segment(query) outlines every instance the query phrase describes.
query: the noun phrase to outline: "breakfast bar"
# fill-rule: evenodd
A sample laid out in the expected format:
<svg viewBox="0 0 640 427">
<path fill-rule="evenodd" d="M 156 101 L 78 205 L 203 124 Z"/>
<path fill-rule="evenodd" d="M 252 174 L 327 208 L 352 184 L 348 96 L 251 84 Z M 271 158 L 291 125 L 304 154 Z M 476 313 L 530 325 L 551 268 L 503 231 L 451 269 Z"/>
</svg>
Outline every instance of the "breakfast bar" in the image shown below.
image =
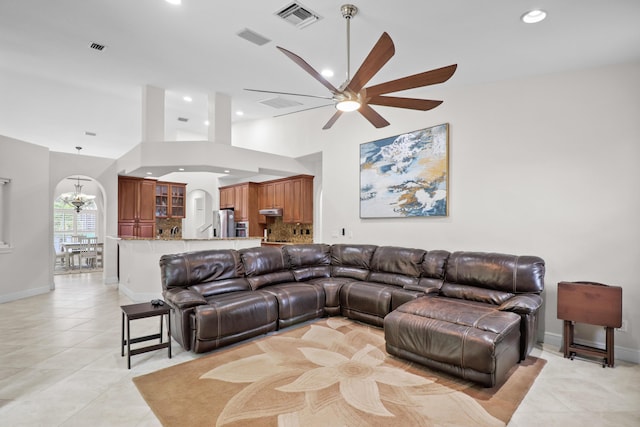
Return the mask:
<svg viewBox="0 0 640 427">
<path fill-rule="evenodd" d="M 161 297 L 159 260 L 162 255 L 172 254 L 213 249 L 241 249 L 260 246 L 262 238 L 225 238 L 203 239 L 159 239 L 110 237 L 118 242 L 118 265 L 119 291 L 127 296 L 134 302 L 142 302 Z"/>
</svg>

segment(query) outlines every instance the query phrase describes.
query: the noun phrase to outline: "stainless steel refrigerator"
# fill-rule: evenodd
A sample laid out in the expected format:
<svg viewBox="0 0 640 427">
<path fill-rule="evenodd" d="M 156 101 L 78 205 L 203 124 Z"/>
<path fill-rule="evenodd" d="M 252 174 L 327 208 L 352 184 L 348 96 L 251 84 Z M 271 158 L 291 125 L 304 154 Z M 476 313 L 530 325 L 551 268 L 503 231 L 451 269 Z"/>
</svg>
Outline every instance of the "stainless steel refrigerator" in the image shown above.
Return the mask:
<svg viewBox="0 0 640 427">
<path fill-rule="evenodd" d="M 234 213 L 233 209 L 223 209 L 219 210 L 213 210 L 213 215 L 212 238 L 220 238 L 235 237 L 235 228 Z"/>
</svg>

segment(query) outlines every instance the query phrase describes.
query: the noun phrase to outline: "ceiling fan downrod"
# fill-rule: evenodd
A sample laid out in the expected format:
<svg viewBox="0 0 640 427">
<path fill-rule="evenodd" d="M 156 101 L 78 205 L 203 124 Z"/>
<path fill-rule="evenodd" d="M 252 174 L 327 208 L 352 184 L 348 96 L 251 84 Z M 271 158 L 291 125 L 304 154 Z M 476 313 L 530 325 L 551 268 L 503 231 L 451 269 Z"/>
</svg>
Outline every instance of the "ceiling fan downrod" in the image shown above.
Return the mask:
<svg viewBox="0 0 640 427">
<path fill-rule="evenodd" d="M 351 78 L 350 71 L 350 20 L 356 15 L 358 11 L 357 7 L 351 4 L 346 4 L 341 6 L 341 11 L 342 15 L 346 20 L 347 26 L 346 24 L 347 29 L 346 33 L 347 39 L 347 65 L 346 80 L 346 84 L 348 84 Z"/>
</svg>

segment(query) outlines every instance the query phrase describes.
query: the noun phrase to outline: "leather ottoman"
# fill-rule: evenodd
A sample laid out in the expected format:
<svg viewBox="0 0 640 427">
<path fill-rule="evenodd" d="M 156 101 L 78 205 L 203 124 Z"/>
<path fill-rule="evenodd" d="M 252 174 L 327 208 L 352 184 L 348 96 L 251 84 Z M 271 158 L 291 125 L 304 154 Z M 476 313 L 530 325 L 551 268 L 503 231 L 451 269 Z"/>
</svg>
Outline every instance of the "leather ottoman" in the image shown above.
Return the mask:
<svg viewBox="0 0 640 427">
<path fill-rule="evenodd" d="M 500 311 L 486 304 L 471 301 L 448 298 L 432 297 L 425 297 L 403 304 L 384 319 L 384 329 L 387 351 L 391 354 L 478 383 L 487 387 L 492 387 L 503 382 L 511 368 L 519 362 L 520 316 L 514 313 Z"/>
<path fill-rule="evenodd" d="M 275 297 L 267 293 L 251 291 L 241 291 L 227 294 L 220 294 L 209 300 L 207 305 L 196 306 L 192 319 L 192 335 L 193 339 L 192 350 L 196 353 L 206 352 L 214 349 L 273 331 L 277 330 L 278 314 L 278 304 Z"/>
</svg>

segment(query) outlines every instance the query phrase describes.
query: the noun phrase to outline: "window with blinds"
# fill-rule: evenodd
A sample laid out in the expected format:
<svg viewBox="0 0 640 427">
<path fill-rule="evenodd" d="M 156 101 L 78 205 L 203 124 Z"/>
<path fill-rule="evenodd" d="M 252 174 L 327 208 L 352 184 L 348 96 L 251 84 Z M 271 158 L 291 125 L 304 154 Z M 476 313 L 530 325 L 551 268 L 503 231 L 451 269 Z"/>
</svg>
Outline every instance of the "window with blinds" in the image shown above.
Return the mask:
<svg viewBox="0 0 640 427">
<path fill-rule="evenodd" d="M 93 201 L 89 203 L 77 214 L 74 207 L 66 204 L 61 198 L 57 198 L 54 204 L 54 245 L 56 252 L 61 250 L 61 243 L 77 241 L 81 237 L 97 237 L 97 207 Z"/>
</svg>

